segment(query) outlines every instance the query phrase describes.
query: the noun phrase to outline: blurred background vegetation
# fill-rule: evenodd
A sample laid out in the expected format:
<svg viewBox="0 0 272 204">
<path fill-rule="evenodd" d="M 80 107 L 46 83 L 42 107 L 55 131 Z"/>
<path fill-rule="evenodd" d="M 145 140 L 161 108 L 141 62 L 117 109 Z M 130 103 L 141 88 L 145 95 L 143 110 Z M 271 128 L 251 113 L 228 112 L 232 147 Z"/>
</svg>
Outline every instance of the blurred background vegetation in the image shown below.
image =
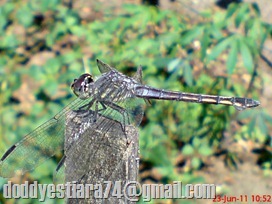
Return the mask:
<svg viewBox="0 0 272 204">
<path fill-rule="evenodd" d="M 176 179 L 185 183 L 217 183 L 219 193 L 229 195 L 246 195 L 271 193 L 272 170 L 271 109 L 269 102 L 271 94 L 272 25 L 263 16 L 259 6 L 266 6 L 248 2 L 226 4 L 217 0 L 217 4 L 193 3 L 182 0 L 160 2 L 156 1 L 88 1 L 32 0 L 12 1 L 0 1 L 0 156 L 12 145 L 21 140 L 24 135 L 56 114 L 74 98 L 69 88 L 72 81 L 85 71 L 98 75 L 95 62 L 97 58 L 115 67 L 121 72 L 132 75 L 138 65 L 143 65 L 144 83 L 160 88 L 188 92 L 255 98 L 262 103 L 260 108 L 238 112 L 232 107 L 174 102 L 153 101 L 151 106 L 147 107 L 140 129 L 140 148 L 141 159 L 139 180 L 143 183 L 170 183 Z M 52 183 L 52 175 L 61 155 L 56 155 L 35 170 L 22 176 L 12 179 L 13 183 L 37 180 L 41 183 Z M 173 201 L 151 201 L 155 203 L 180 203 Z M 0 178 L 0 191 L 7 180 Z M 0 193 L 0 201 L 11 203 L 15 200 L 5 200 Z M 29 203 L 29 200 L 20 200 L 20 203 Z M 194 203 L 197 201 L 181 201 L 185 203 Z M 47 200 L 48 203 L 63 202 Z"/>
</svg>

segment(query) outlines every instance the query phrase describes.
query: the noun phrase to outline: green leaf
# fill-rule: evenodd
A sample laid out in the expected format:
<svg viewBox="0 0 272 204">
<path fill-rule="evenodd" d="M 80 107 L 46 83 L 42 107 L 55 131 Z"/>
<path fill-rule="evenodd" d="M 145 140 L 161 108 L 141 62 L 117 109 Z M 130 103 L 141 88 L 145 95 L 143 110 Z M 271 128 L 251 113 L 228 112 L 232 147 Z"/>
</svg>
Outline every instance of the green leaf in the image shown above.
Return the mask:
<svg viewBox="0 0 272 204">
<path fill-rule="evenodd" d="M 56 9 L 58 4 L 59 4 L 59 0 L 40 0 L 41 4 L 41 9 L 42 11 L 51 10 L 51 9 L 54 10 Z"/>
<path fill-rule="evenodd" d="M 206 56 L 208 46 L 210 42 L 210 36 L 209 38 L 210 33 L 209 31 L 211 27 L 209 26 L 206 28 L 205 29 L 203 35 L 204 36 L 200 39 L 201 45 L 201 51 L 200 49 L 201 55 L 201 60 L 203 61 Z"/>
<path fill-rule="evenodd" d="M 201 141 L 198 137 L 194 137 L 196 138 L 193 138 L 193 142 L 192 143 L 195 148 L 198 148 L 200 145 L 202 141 L 202 139 Z"/>
<path fill-rule="evenodd" d="M 188 144 L 187 144 L 183 147 L 182 152 L 182 154 L 185 155 L 192 155 L 194 152 L 194 150 L 192 146 Z"/>
<path fill-rule="evenodd" d="M 231 35 L 230 37 L 228 37 L 219 42 L 216 46 L 215 45 L 211 51 L 211 52 L 208 56 L 208 61 L 210 61 L 216 59 L 226 48 L 227 50 L 228 45 L 229 47 L 232 42 L 233 38 Z"/>
<path fill-rule="evenodd" d="M 42 66 L 32 65 L 31 64 L 29 75 L 33 78 L 38 81 L 42 79 L 44 75 L 43 68 Z"/>
<path fill-rule="evenodd" d="M 207 18 L 211 18 L 214 13 L 210 10 L 203 10 L 205 11 L 200 11 L 200 13 L 199 13 L 202 17 Z"/>
<path fill-rule="evenodd" d="M 253 10 L 254 10 L 258 17 L 262 16 L 261 15 L 261 12 L 257 3 L 255 2 L 253 2 L 252 5 Z"/>
<path fill-rule="evenodd" d="M 249 36 L 251 33 L 255 33 L 259 31 L 255 30 L 252 30 L 255 23 L 257 19 L 253 18 L 249 19 L 245 24 L 245 33 L 249 33 Z"/>
<path fill-rule="evenodd" d="M 36 115 L 42 114 L 40 113 L 44 111 L 44 105 L 40 103 L 35 103 L 37 104 L 33 104 L 31 111 L 31 114 L 34 116 L 38 116 Z"/>
<path fill-rule="evenodd" d="M 69 27 L 74 25 L 78 23 L 78 19 L 74 16 L 70 15 L 71 16 L 67 16 L 65 19 L 65 24 L 69 29 Z"/>
<path fill-rule="evenodd" d="M 268 130 L 265 122 L 264 117 L 258 117 L 256 123 L 257 126 L 263 134 L 266 134 L 264 135 L 268 134 Z"/>
<path fill-rule="evenodd" d="M 6 34 L 2 40 L 0 40 L 0 47 L 5 48 L 13 48 L 18 46 L 19 42 L 15 35 L 13 34 L 8 34 L 7 36 Z"/>
<path fill-rule="evenodd" d="M 232 74 L 237 62 L 238 47 L 237 42 L 236 40 L 232 42 L 231 45 L 230 52 L 226 63 L 228 74 Z"/>
<path fill-rule="evenodd" d="M 192 167 L 195 169 L 199 169 L 201 165 L 201 161 L 198 157 L 194 157 L 192 160 Z"/>
<path fill-rule="evenodd" d="M 47 35 L 46 36 L 45 41 L 46 39 L 46 44 L 49 48 L 50 47 L 54 44 L 55 38 L 54 38 L 52 33 L 51 33 Z"/>
<path fill-rule="evenodd" d="M 254 117 L 256 116 L 255 112 L 256 114 L 255 110 L 251 110 L 249 111 L 243 111 L 239 112 L 238 117 L 239 120 L 242 120 Z M 257 114 L 260 114 L 258 111 Z"/>
<path fill-rule="evenodd" d="M 240 44 L 240 50 L 242 57 L 245 68 L 247 69 L 249 73 L 252 73 L 253 71 L 254 66 L 253 57 L 251 52 L 249 48 L 245 42 L 244 41 L 240 41 L 239 46 Z"/>
<path fill-rule="evenodd" d="M 81 62 L 75 61 L 73 63 L 72 61 L 69 65 L 69 69 L 76 71 L 80 71 L 80 72 L 84 73 L 85 70 L 83 68 L 83 64 Z"/>
<path fill-rule="evenodd" d="M 252 132 L 253 132 L 256 125 L 256 123 L 257 117 L 253 117 L 247 126 L 248 126 L 248 131 L 250 135 Z"/>
<path fill-rule="evenodd" d="M 52 58 L 48 60 L 47 61 L 45 67 L 47 68 L 45 69 L 46 73 L 51 74 L 56 74 L 58 72 L 61 65 L 60 60 L 57 58 Z"/>
<path fill-rule="evenodd" d="M 2 14 L 0 9 L 0 30 L 2 34 L 3 31 L 1 30 L 3 30 L 7 23 L 7 20 L 5 16 L 3 15 Z"/>
<path fill-rule="evenodd" d="M 50 96 L 54 96 L 56 94 L 58 86 L 58 83 L 56 81 L 48 80 L 43 86 L 43 87 L 48 95 Z"/>
<path fill-rule="evenodd" d="M 86 34 L 86 29 L 84 27 L 76 25 L 72 26 L 71 25 L 70 29 L 73 34 L 79 37 L 85 36 L 83 35 Z"/>
<path fill-rule="evenodd" d="M 236 12 L 239 7 L 239 5 L 235 3 L 233 3 L 229 5 L 227 11 L 226 15 L 225 20 L 228 20 L 231 16 L 232 18 L 232 15 Z"/>
<path fill-rule="evenodd" d="M 265 119 L 268 123 L 272 124 L 272 119 L 271 115 L 270 115 L 266 113 L 265 113 L 263 114 L 262 114 Z"/>
<path fill-rule="evenodd" d="M 31 10 L 27 7 L 22 7 L 24 8 L 19 9 L 16 14 L 16 16 L 20 24 L 24 25 L 25 27 L 29 27 L 32 23 L 33 19 L 33 15 Z"/>
<path fill-rule="evenodd" d="M 204 27 L 202 26 L 198 26 L 190 30 L 185 32 L 186 33 L 182 34 L 181 39 L 181 44 L 186 45 L 192 43 L 192 41 L 196 39 L 199 35 L 201 35 L 202 32 Z"/>
<path fill-rule="evenodd" d="M 200 154 L 204 156 L 208 156 L 212 155 L 213 151 L 207 144 L 202 144 L 198 150 Z"/>
<path fill-rule="evenodd" d="M 7 16 L 13 11 L 14 11 L 15 8 L 14 8 L 16 5 L 14 2 L 8 1 L 0 7 L 0 10 L 3 15 Z"/>
<path fill-rule="evenodd" d="M 193 84 L 193 79 L 192 68 L 188 62 L 185 62 L 183 68 L 183 72 L 184 78 L 186 82 L 189 86 L 192 86 Z"/>
<path fill-rule="evenodd" d="M 209 31 L 211 36 L 213 36 L 213 40 L 214 38 L 217 42 L 218 41 L 224 37 L 222 32 L 222 28 L 218 28 L 217 26 L 212 26 L 210 31 Z"/>
<path fill-rule="evenodd" d="M 245 3 L 246 4 L 241 4 L 239 5 L 243 5 L 239 8 L 238 13 L 235 19 L 235 25 L 237 29 L 243 21 L 248 17 L 249 11 L 249 5 Z"/>
<path fill-rule="evenodd" d="M 170 61 L 170 62 L 167 67 L 169 72 L 172 72 L 176 70 L 180 63 L 181 59 L 177 58 L 175 59 Z"/>
</svg>

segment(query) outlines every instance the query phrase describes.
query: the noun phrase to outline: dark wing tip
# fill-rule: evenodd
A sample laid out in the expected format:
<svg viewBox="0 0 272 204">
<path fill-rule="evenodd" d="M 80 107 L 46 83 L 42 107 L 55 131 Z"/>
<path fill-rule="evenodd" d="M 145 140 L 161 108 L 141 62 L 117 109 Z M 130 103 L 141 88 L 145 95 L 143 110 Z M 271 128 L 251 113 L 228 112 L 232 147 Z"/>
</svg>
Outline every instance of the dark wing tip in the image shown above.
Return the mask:
<svg viewBox="0 0 272 204">
<path fill-rule="evenodd" d="M 96 59 L 97 65 L 101 64 L 104 65 L 106 64 L 102 61 L 98 59 Z"/>
<path fill-rule="evenodd" d="M 103 61 L 102 61 L 98 59 L 96 59 L 97 66 L 99 67 L 103 66 L 104 68 L 105 64 Z"/>
<path fill-rule="evenodd" d="M 102 73 L 106 73 L 114 69 L 109 65 L 98 59 L 96 59 L 98 68 L 99 68 L 101 74 Z"/>
<path fill-rule="evenodd" d="M 16 145 L 14 145 L 10 147 L 4 154 L 0 160 L 0 161 L 4 161 L 14 150 L 16 147 Z"/>
</svg>

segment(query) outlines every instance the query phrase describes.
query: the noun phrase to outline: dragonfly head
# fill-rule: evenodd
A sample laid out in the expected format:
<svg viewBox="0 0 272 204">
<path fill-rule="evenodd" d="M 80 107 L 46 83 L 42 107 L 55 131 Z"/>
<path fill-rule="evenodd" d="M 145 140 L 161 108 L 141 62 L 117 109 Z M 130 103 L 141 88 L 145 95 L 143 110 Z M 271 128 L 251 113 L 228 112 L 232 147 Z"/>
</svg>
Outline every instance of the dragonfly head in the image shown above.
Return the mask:
<svg viewBox="0 0 272 204">
<path fill-rule="evenodd" d="M 85 73 L 87 74 L 82 74 L 78 79 L 74 79 L 74 81 L 71 85 L 71 88 L 76 96 L 82 99 L 87 99 L 89 96 L 89 90 L 90 86 L 94 81 L 92 75 Z"/>
</svg>

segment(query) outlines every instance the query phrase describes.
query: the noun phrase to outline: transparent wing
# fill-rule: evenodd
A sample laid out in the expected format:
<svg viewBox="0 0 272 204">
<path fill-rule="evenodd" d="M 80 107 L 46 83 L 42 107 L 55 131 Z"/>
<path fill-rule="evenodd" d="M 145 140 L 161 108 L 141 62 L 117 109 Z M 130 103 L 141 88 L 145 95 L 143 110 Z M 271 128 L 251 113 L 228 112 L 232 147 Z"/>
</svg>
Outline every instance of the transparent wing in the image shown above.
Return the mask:
<svg viewBox="0 0 272 204">
<path fill-rule="evenodd" d="M 64 136 L 65 120 L 68 114 L 71 110 L 75 110 L 87 103 L 91 100 L 91 98 L 88 100 L 84 100 L 76 99 L 63 109 L 62 111 L 27 135 L 19 142 L 12 146 L 2 157 L 0 161 L 0 176 L 5 178 L 9 178 L 14 176 L 16 172 L 23 174 L 27 171 L 32 170 L 43 162 L 47 159 L 55 154 L 59 151 L 63 150 L 64 144 Z"/>
</svg>

